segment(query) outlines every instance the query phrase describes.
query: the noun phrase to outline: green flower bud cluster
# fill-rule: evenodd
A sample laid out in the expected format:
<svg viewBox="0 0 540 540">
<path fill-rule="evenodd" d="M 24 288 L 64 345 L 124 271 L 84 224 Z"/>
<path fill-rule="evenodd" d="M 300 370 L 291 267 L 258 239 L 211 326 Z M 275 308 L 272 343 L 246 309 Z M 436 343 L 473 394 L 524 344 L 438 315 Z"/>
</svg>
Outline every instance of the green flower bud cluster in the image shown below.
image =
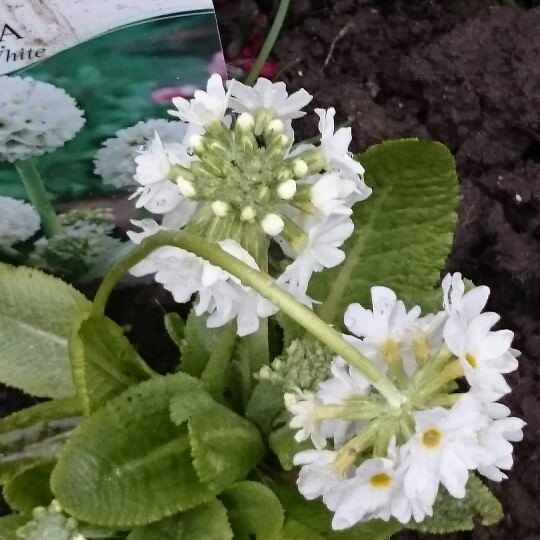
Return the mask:
<svg viewBox="0 0 540 540">
<path fill-rule="evenodd" d="M 277 357 L 270 366 L 263 366 L 256 376 L 259 380 L 267 380 L 277 386 L 281 386 L 286 392 L 298 388 L 302 390 L 316 390 L 319 384 L 330 376 L 330 366 L 333 355 L 331 351 L 316 341 L 306 340 L 294 340 L 281 356 Z"/>
<path fill-rule="evenodd" d="M 282 212 L 283 205 L 288 204 L 305 213 L 314 213 L 311 203 L 310 186 L 299 186 L 296 181 L 311 172 L 303 159 L 287 157 L 293 140 L 288 136 L 283 122 L 266 114 L 258 114 L 254 117 L 247 113 L 240 114 L 231 128 L 221 121 L 208 126 L 204 134 L 191 137 L 190 145 L 198 159 L 189 167 L 175 166 L 171 168 L 170 178 L 177 183 L 180 192 L 185 198 L 199 201 L 204 203 L 186 230 L 203 235 L 214 241 L 227 237 L 235 239 L 248 249 L 254 235 L 264 239 L 268 236 L 282 235 L 295 246 L 306 240 L 303 231 Z M 252 225 L 260 225 L 258 229 Z"/>
<path fill-rule="evenodd" d="M 86 540 L 84 536 L 77 531 L 78 523 L 74 518 L 68 517 L 63 513 L 62 509 L 57 501 L 54 499 L 48 507 L 44 507 L 40 506 L 35 508 L 32 513 L 32 519 L 17 530 L 17 537 L 26 540 Z"/>
<path fill-rule="evenodd" d="M 35 250 L 30 259 L 32 264 L 70 281 L 77 281 L 81 279 L 97 265 L 102 261 L 111 259 L 113 253 L 121 247 L 122 242 L 110 236 L 114 229 L 114 218 L 110 209 L 76 209 L 60 216 L 62 231 L 51 238 L 42 238 L 35 243 Z"/>
</svg>

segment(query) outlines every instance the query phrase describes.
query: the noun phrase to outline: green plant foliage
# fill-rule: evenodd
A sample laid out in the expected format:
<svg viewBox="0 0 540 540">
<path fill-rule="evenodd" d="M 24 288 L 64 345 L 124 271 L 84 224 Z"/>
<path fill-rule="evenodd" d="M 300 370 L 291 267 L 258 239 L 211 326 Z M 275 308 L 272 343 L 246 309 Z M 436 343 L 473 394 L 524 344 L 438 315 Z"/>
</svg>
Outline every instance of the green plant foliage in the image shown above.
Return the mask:
<svg viewBox="0 0 540 540">
<path fill-rule="evenodd" d="M 287 519 L 283 528 L 279 534 L 279 540 L 325 540 L 325 537 L 317 533 L 311 529 L 292 519 Z"/>
<path fill-rule="evenodd" d="M 166 330 L 168 334 L 171 339 L 180 350 L 182 346 L 184 335 L 186 323 L 180 316 L 178 313 L 172 312 L 170 313 L 166 313 L 164 317 L 164 325 Z"/>
<path fill-rule="evenodd" d="M 450 496 L 445 490 L 441 489 L 433 509 L 433 517 L 427 518 L 419 524 L 412 522 L 407 527 L 423 532 L 442 534 L 473 529 L 478 519 L 483 526 L 489 526 L 498 523 L 503 516 L 501 504 L 479 478 L 471 473 L 467 485 L 466 496 L 462 499 L 456 499 Z"/>
<path fill-rule="evenodd" d="M 218 329 L 207 328 L 206 323 L 206 316 L 197 317 L 193 309 L 187 319 L 184 331 L 184 338 L 181 342 L 180 346 L 181 354 L 181 362 L 180 369 L 186 373 L 195 377 L 201 376 L 208 362 L 213 351 L 221 340 L 221 336 L 224 331 L 227 331 L 222 328 Z"/>
<path fill-rule="evenodd" d="M 56 461 L 45 461 L 40 463 L 31 465 L 17 474 L 4 486 L 3 495 L 5 500 L 13 510 L 23 513 L 30 513 L 32 509 L 38 506 L 46 506 L 52 501 L 53 497 L 49 483 L 51 473 Z"/>
<path fill-rule="evenodd" d="M 222 492 L 219 497 L 227 509 L 229 520 L 233 531 L 235 540 L 269 540 L 274 538 L 282 528 L 284 521 L 283 509 L 276 495 L 267 487 L 257 482 L 243 481 Z"/>
<path fill-rule="evenodd" d="M 100 525 L 131 527 L 156 521 L 209 500 L 215 495 L 215 490 L 200 481 L 192 462 L 188 432 L 186 426 L 178 426 L 170 420 L 169 405 L 174 395 L 197 391 L 201 388 L 199 382 L 182 373 L 161 377 L 157 377 L 131 387 L 119 396 L 109 401 L 91 416 L 83 421 L 80 427 L 70 438 L 52 475 L 51 482 L 53 493 L 67 511 L 79 519 Z"/>
<path fill-rule="evenodd" d="M 372 520 L 366 523 L 362 523 L 343 531 L 334 531 L 331 526 L 331 514 L 320 500 L 310 501 L 304 499 L 297 490 L 295 486 L 280 483 L 274 485 L 273 489 L 283 506 L 287 520 L 292 519 L 304 527 L 328 540 L 361 540 L 365 539 L 374 540 L 386 540 L 404 527 L 394 519 L 387 522 L 379 520 Z"/>
<path fill-rule="evenodd" d="M 4 484 L 20 472 L 32 466 L 55 457 L 61 449 L 63 444 L 61 434 L 74 428 L 81 414 L 81 408 L 76 398 L 70 398 L 63 400 L 55 400 L 41 403 L 29 408 L 19 411 L 0 420 L 0 483 Z"/>
<path fill-rule="evenodd" d="M 306 449 L 312 448 L 310 441 L 305 441 L 299 444 L 294 438 L 294 432 L 286 424 L 271 432 L 269 439 L 269 444 L 270 448 L 278 458 L 281 466 L 285 471 L 289 471 L 294 467 L 293 462 L 294 455 L 299 452 Z"/>
<path fill-rule="evenodd" d="M 179 526 L 179 522 L 178 517 L 167 518 L 158 522 L 142 526 L 135 529 L 128 535 L 127 540 L 179 540 L 178 534 Z"/>
<path fill-rule="evenodd" d="M 66 515 L 58 502 L 53 500 L 49 506 L 45 507 L 41 506 L 35 508 L 32 512 L 32 519 L 17 530 L 17 536 L 25 540 L 82 540 L 78 528 L 78 524 L 76 520 Z"/>
<path fill-rule="evenodd" d="M 150 378 L 154 373 L 141 358 L 125 336 L 121 327 L 106 317 L 89 316 L 81 321 L 76 331 L 72 334 L 69 344 L 69 350 L 73 376 L 77 389 L 77 394 L 87 415 L 113 397 L 118 395 L 132 385 Z"/>
<path fill-rule="evenodd" d="M 223 503 L 215 499 L 184 513 L 180 526 L 179 535 L 174 540 L 233 540 L 233 533 L 228 518 L 227 511 Z"/>
<path fill-rule="evenodd" d="M 28 521 L 28 517 L 23 516 L 18 514 L 10 514 L 12 515 L 4 516 L 0 517 L 0 540 L 20 540 L 16 533 L 17 529 L 22 526 Z"/>
<path fill-rule="evenodd" d="M 170 403 L 171 418 L 174 423 L 180 426 L 187 422 L 193 463 L 201 481 L 209 484 L 211 488 L 218 491 L 245 477 L 263 455 L 263 444 L 258 431 L 254 425 L 213 400 L 209 395 L 195 387 L 192 391 L 185 391 L 174 396 Z"/>
<path fill-rule="evenodd" d="M 246 410 L 246 417 L 257 425 L 264 434 L 268 434 L 272 430 L 273 422 L 279 414 L 284 409 L 283 390 L 267 381 L 261 381 L 256 385 Z"/>
<path fill-rule="evenodd" d="M 365 201 L 353 208 L 354 233 L 343 246 L 347 256 L 346 261 L 334 269 L 313 275 L 310 291 L 312 297 L 325 302 L 316 310 L 326 321 L 340 324 L 346 305 L 352 302 L 358 302 L 365 306 L 371 306 L 370 288 L 375 285 L 385 285 L 394 290 L 399 298 L 412 305 L 418 304 L 425 309 L 439 307 L 435 286 L 450 250 L 456 218 L 457 196 L 457 179 L 454 160 L 447 148 L 440 143 L 408 139 L 385 142 L 371 147 L 356 157 L 366 169 L 366 182 L 373 190 L 373 194 Z"/>
<path fill-rule="evenodd" d="M 68 340 L 74 320 L 78 320 L 85 312 L 89 311 L 90 303 L 79 292 L 60 280 L 47 275 L 40 271 L 24 267 L 16 268 L 0 263 L 0 372 L 3 383 L 40 397 L 65 398 L 74 396 L 76 391 L 71 377 L 68 353 Z"/>
</svg>

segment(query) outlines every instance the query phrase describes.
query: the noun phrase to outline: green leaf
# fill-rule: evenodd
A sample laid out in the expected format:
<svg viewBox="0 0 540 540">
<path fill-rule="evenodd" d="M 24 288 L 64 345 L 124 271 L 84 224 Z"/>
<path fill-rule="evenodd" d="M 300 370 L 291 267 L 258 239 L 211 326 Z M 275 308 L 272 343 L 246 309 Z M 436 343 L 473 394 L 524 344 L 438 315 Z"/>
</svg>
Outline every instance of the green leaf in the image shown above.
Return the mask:
<svg viewBox="0 0 540 540">
<path fill-rule="evenodd" d="M 425 309 L 440 308 L 435 287 L 450 250 L 456 219 L 458 187 L 454 160 L 446 147 L 439 143 L 408 139 L 385 142 L 371 147 L 356 157 L 366 169 L 366 182 L 373 190 L 373 194 L 365 201 L 357 203 L 353 208 L 354 233 L 343 246 L 347 256 L 345 262 L 333 269 L 314 275 L 311 281 L 310 295 L 325 302 L 316 310 L 326 321 L 341 325 L 345 306 L 352 302 L 358 302 L 365 306 L 371 306 L 370 288 L 375 285 L 384 285 L 394 290 L 398 297 L 410 305 L 418 304 Z"/>
<path fill-rule="evenodd" d="M 173 517 L 167 518 L 156 523 L 153 523 L 133 529 L 126 539 L 128 540 L 179 540 L 178 532 L 179 530 L 179 522 L 178 517 Z"/>
<path fill-rule="evenodd" d="M 228 376 L 230 372 L 230 365 L 237 338 L 235 325 L 230 323 L 224 329 L 219 345 L 213 351 L 201 376 L 202 381 L 209 394 L 216 398 L 220 398 L 228 383 Z"/>
<path fill-rule="evenodd" d="M 150 378 L 154 373 L 140 357 L 134 348 L 125 336 L 120 326 L 104 316 L 89 316 L 81 321 L 78 328 L 74 331 L 69 342 L 69 349 L 73 376 L 77 389 L 78 396 L 87 415 L 110 399 L 118 395 L 132 385 Z"/>
<path fill-rule="evenodd" d="M 69 440 L 51 478 L 52 490 L 62 506 L 76 518 L 100 525 L 127 527 L 146 524 L 193 507 L 212 498 L 216 491 L 200 481 L 193 465 L 186 426 L 179 427 L 170 420 L 169 405 L 174 395 L 202 391 L 200 382 L 182 373 L 152 379 L 131 387 L 119 396 L 109 401 L 91 416 L 85 419 Z"/>
<path fill-rule="evenodd" d="M 267 487 L 257 482 L 245 481 L 238 483 L 222 492 L 219 497 L 227 509 L 230 523 L 234 532 L 234 540 L 264 540 L 271 539 L 278 534 L 284 524 L 284 516 L 283 509 L 276 495 Z"/>
<path fill-rule="evenodd" d="M 56 461 L 47 461 L 31 465 L 14 476 L 5 486 L 3 492 L 4 498 L 10 507 L 15 511 L 28 514 L 37 506 L 46 506 L 52 501 L 53 497 L 50 487 L 50 476 Z"/>
<path fill-rule="evenodd" d="M 181 350 L 183 341 L 186 323 L 180 316 L 179 314 L 174 312 L 170 312 L 165 314 L 164 319 L 164 325 L 167 332 L 169 336 L 176 346 Z"/>
<path fill-rule="evenodd" d="M 182 521 L 180 525 L 180 532 L 177 540 L 233 540 L 233 533 L 228 519 L 226 507 L 219 500 L 215 499 L 206 503 L 184 513 Z"/>
<path fill-rule="evenodd" d="M 279 539 L 282 540 L 325 540 L 325 537 L 317 533 L 311 529 L 292 519 L 287 519 L 285 524 L 283 528 L 280 532 Z"/>
<path fill-rule="evenodd" d="M 5 384 L 19 388 L 26 392 L 40 397 L 65 398 L 74 396 L 76 391 L 72 380 L 68 352 L 68 340 L 74 322 L 90 309 L 90 304 L 83 295 L 67 284 L 40 271 L 22 266 L 16 268 L 0 263 L 0 380 Z"/>
<path fill-rule="evenodd" d="M 292 519 L 328 540 L 361 540 L 365 539 L 374 540 L 386 540 L 404 527 L 394 519 L 388 522 L 378 520 L 372 520 L 366 523 L 362 523 L 343 531 L 334 531 L 331 526 L 332 515 L 320 500 L 309 501 L 304 498 L 295 487 L 280 483 L 273 486 L 274 491 L 283 505 L 287 519 Z"/>
<path fill-rule="evenodd" d="M 19 536 L 17 536 L 16 532 L 18 528 L 22 526 L 28 521 L 28 517 L 16 514 L 9 515 L 0 517 L 0 540 L 21 540 Z"/>
<path fill-rule="evenodd" d="M 184 338 L 181 343 L 181 359 L 180 370 L 195 377 L 201 377 L 213 351 L 220 342 L 224 329 L 219 329 L 207 328 L 206 323 L 206 316 L 197 317 L 193 309 L 187 319 L 184 332 Z"/>
<path fill-rule="evenodd" d="M 207 483 L 215 489 L 219 490 L 244 478 L 262 457 L 264 449 L 260 434 L 253 424 L 212 399 L 208 394 L 195 388 L 193 392 L 184 392 L 175 396 L 171 401 L 170 408 L 172 421 L 179 426 L 187 421 L 193 463 L 201 481 Z"/>
<path fill-rule="evenodd" d="M 276 418 L 284 408 L 283 393 L 282 389 L 267 381 L 260 381 L 256 386 L 246 408 L 246 417 L 258 426 L 264 435 L 270 433 L 273 423 Z"/>
<path fill-rule="evenodd" d="M 278 458 L 282 467 L 286 471 L 290 471 L 294 467 L 293 460 L 296 453 L 307 449 L 312 448 L 310 441 L 305 441 L 299 444 L 294 438 L 294 432 L 286 425 L 275 430 L 270 434 L 269 441 L 269 445 L 271 449 Z"/>
<path fill-rule="evenodd" d="M 443 534 L 459 531 L 471 530 L 475 527 L 475 523 L 478 518 L 483 526 L 492 526 L 501 520 L 503 516 L 503 511 L 500 503 L 487 487 L 475 475 L 471 474 L 467 483 L 466 496 L 462 499 L 456 499 L 449 495 L 445 490 L 441 489 L 433 509 L 433 517 L 425 519 L 422 523 L 411 522 L 407 527 L 421 532 Z"/>
<path fill-rule="evenodd" d="M 6 483 L 14 476 L 30 466 L 55 457 L 61 449 L 64 443 L 62 434 L 67 435 L 78 423 L 82 411 L 78 402 L 74 397 L 63 400 L 55 400 L 41 403 L 8 416 L 0 421 L 0 483 Z"/>
</svg>

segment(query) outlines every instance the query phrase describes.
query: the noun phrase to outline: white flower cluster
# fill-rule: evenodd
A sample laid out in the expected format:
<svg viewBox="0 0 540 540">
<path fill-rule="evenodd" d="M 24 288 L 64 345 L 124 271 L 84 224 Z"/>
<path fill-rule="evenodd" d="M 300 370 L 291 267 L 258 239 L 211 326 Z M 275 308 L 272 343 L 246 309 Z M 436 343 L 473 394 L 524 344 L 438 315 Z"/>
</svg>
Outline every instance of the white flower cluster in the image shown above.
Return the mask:
<svg viewBox="0 0 540 540">
<path fill-rule="evenodd" d="M 18 242 L 25 241 L 35 234 L 40 228 L 40 220 L 39 216 L 31 204 L 10 197 L 0 196 L 0 246 L 9 247 Z"/>
<path fill-rule="evenodd" d="M 516 369 L 518 351 L 511 348 L 513 333 L 507 330 L 491 330 L 500 317 L 493 312 L 483 312 L 489 293 L 488 287 L 478 287 L 466 292 L 460 274 L 447 275 L 443 282 L 444 312 L 421 317 L 418 307 L 408 311 L 389 288 L 377 287 L 372 288 L 373 311 L 356 304 L 350 305 L 345 314 L 344 324 L 356 336 L 343 336 L 388 375 L 405 397 L 400 407 L 388 405 L 359 372 L 337 357 L 332 364 L 332 378 L 321 383 L 315 393 L 298 390 L 285 396 L 285 404 L 293 416 L 289 426 L 297 430 L 296 440 L 311 439 L 316 449 L 298 452 L 294 462 L 301 467 L 298 480 L 299 491 L 308 499 L 321 498 L 334 515 L 332 524 L 334 529 L 344 529 L 362 521 L 395 518 L 404 523 L 430 516 L 441 484 L 455 498 L 464 498 L 470 472 L 475 471 L 494 481 L 501 481 L 513 463 L 511 443 L 522 439 L 523 420 L 510 416 L 510 409 L 496 401 L 510 390 L 502 375 Z M 466 382 L 458 387 L 457 381 L 464 377 Z M 332 449 L 325 449 L 330 438 Z"/>
<path fill-rule="evenodd" d="M 182 122 L 175 122 L 162 119 L 151 119 L 147 121 L 140 121 L 135 125 L 118 131 L 115 136 L 107 139 L 96 153 L 94 159 L 95 173 L 101 176 L 104 183 L 120 188 L 133 187 L 137 185 L 134 176 L 136 172 L 136 164 L 135 160 L 141 149 L 147 149 L 157 133 L 164 144 L 165 148 L 182 140 L 186 132 L 186 124 Z"/>
<path fill-rule="evenodd" d="M 232 80 L 224 87 L 220 76 L 214 74 L 209 81 L 206 91 L 198 90 L 191 101 L 179 97 L 172 100 L 177 109 L 169 112 L 187 124 L 186 135 L 176 144 L 164 143 L 158 133 L 150 145 L 136 157 L 137 206 L 159 215 L 161 219 L 134 222 L 144 230 L 131 236 L 135 240 L 164 229 L 183 229 L 218 243 L 255 268 L 269 269 L 279 284 L 308 306 L 314 302 L 306 293 L 312 273 L 339 265 L 346 257 L 340 246 L 354 232 L 351 205 L 368 197 L 372 191 L 363 182 L 363 167 L 350 156 L 351 128 L 334 129 L 335 110 L 317 109 L 321 139 L 319 145 L 294 145 L 292 121 L 305 115 L 302 109 L 313 99 L 304 89 L 288 95 L 284 83 L 273 83 L 261 77 L 252 88 Z M 266 303 L 221 271 L 221 280 L 202 281 L 204 274 L 198 269 L 186 277 L 187 267 L 197 267 L 192 256 L 175 251 L 159 250 L 134 269 L 135 274 L 156 273 L 156 278 L 179 299 L 188 300 L 191 294 L 199 292 L 198 312 L 210 313 L 209 323 L 217 325 L 236 318 L 242 333 L 252 332 L 260 325 L 256 318 L 273 312 Z M 280 245 L 286 261 L 283 271 L 273 271 L 279 264 L 268 264 L 269 242 Z M 250 321 L 240 325 L 240 317 Z M 186 282 L 192 283 L 187 294 Z"/>
<path fill-rule="evenodd" d="M 11 163 L 47 153 L 59 148 L 75 136 L 84 124 L 83 112 L 77 107 L 75 100 L 63 90 L 48 83 L 37 81 L 29 77 L 23 78 L 16 76 L 0 76 L 0 159 Z"/>
</svg>

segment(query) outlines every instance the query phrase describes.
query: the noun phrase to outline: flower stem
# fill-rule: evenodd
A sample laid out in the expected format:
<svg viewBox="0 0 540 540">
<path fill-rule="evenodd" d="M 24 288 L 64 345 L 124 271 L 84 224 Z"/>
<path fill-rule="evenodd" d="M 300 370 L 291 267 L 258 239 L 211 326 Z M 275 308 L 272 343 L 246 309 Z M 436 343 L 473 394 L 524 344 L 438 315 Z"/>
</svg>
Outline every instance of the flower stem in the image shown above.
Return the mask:
<svg viewBox="0 0 540 540">
<path fill-rule="evenodd" d="M 252 68 L 245 81 L 246 85 L 251 86 L 254 84 L 260 73 L 268 57 L 274 46 L 281 29 L 289 6 L 290 0 L 281 0 L 275 19 L 258 56 Z"/>
<path fill-rule="evenodd" d="M 173 246 L 189 251 L 239 278 L 243 284 L 252 288 L 301 325 L 323 343 L 362 373 L 387 400 L 392 406 L 399 407 L 406 399 L 375 365 L 355 348 L 343 339 L 340 333 L 322 320 L 312 311 L 298 301 L 291 295 L 280 288 L 268 274 L 254 270 L 217 246 L 199 237 L 183 231 L 162 231 L 144 240 L 123 259 L 113 266 L 102 282 L 97 292 L 92 309 L 95 315 L 102 315 L 109 295 L 115 285 L 126 271 L 145 258 L 156 249 L 162 246 Z"/>
<path fill-rule="evenodd" d="M 14 165 L 19 175 L 31 202 L 40 216 L 42 225 L 45 235 L 49 238 L 60 232 L 61 228 L 60 222 L 51 203 L 40 175 L 32 159 L 21 161 L 17 161 Z"/>
</svg>

